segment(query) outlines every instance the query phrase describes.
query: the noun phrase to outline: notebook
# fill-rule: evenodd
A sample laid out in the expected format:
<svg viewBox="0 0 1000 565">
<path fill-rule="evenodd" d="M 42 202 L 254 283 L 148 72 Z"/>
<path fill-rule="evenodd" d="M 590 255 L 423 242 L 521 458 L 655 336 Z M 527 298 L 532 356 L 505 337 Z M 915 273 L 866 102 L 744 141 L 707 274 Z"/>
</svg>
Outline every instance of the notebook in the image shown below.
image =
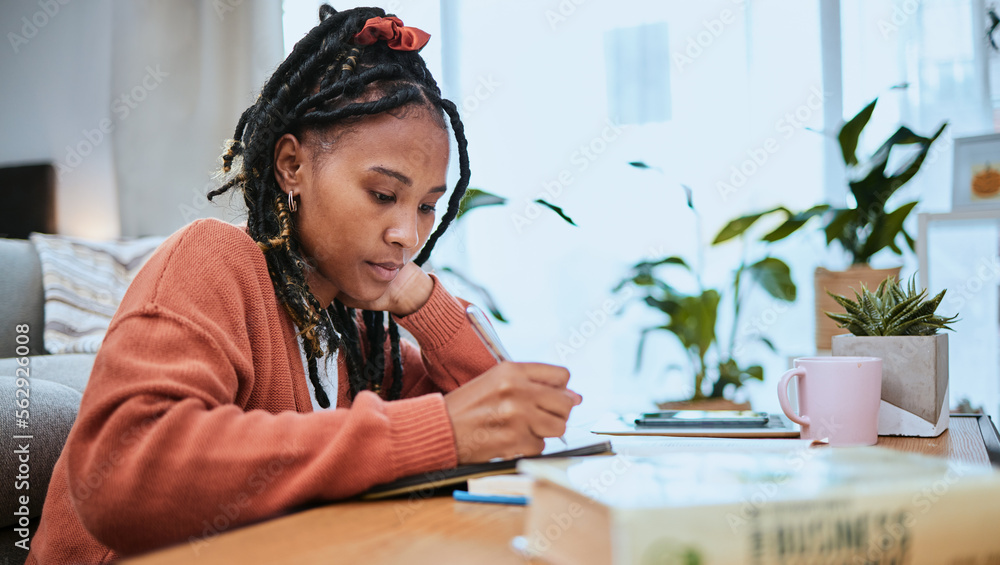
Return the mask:
<svg viewBox="0 0 1000 565">
<path fill-rule="evenodd" d="M 421 497 L 433 496 L 439 492 L 448 492 L 470 479 L 501 474 L 512 474 L 517 472 L 517 462 L 522 459 L 540 459 L 608 454 L 612 454 L 612 445 L 608 440 L 559 451 L 547 452 L 537 456 L 510 459 L 465 465 L 406 477 L 374 487 L 361 495 L 360 500 L 374 500 L 404 495 L 419 492 Z"/>
</svg>

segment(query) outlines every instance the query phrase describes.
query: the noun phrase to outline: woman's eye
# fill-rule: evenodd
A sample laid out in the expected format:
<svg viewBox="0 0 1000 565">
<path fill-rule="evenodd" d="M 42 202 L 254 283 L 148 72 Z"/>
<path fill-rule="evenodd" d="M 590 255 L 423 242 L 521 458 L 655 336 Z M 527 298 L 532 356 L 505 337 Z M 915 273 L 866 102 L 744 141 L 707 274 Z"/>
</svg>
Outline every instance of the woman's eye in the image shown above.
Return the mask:
<svg viewBox="0 0 1000 565">
<path fill-rule="evenodd" d="M 391 195 L 387 195 L 376 191 L 371 191 L 371 193 L 376 200 L 380 202 L 392 202 L 395 198 Z"/>
<path fill-rule="evenodd" d="M 426 214 L 431 214 L 435 212 L 436 211 L 436 207 L 432 205 L 426 204 L 420 206 L 421 213 L 422 212 Z"/>
</svg>

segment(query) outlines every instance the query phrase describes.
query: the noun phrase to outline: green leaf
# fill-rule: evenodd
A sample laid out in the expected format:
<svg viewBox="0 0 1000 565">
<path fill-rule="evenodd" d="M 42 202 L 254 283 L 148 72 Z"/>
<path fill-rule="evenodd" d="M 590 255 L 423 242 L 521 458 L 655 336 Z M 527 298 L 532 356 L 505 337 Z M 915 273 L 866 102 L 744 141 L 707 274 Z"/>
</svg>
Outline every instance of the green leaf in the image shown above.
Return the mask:
<svg viewBox="0 0 1000 565">
<path fill-rule="evenodd" d="M 557 214 L 563 219 L 570 224 L 576 226 L 575 222 L 568 216 L 566 215 L 560 207 L 553 205 L 547 202 L 543 199 L 536 199 L 535 202 L 543 205 L 547 207 L 553 211 Z"/>
<path fill-rule="evenodd" d="M 916 253 L 915 242 L 914 238 L 903 228 L 902 233 L 906 241 L 908 246 L 912 252 Z"/>
<path fill-rule="evenodd" d="M 766 211 L 744 216 L 735 219 L 729 222 L 716 236 L 712 243 L 714 245 L 719 244 L 742 234 L 759 219 L 764 216 L 779 211 L 784 211 L 789 217 L 791 214 L 785 207 L 778 207 L 771 210 Z"/>
<path fill-rule="evenodd" d="M 907 182 L 918 172 L 924 161 L 931 145 L 941 135 L 948 124 L 946 122 L 929 138 L 920 137 L 922 145 L 921 150 L 912 156 L 910 160 L 902 165 L 888 178 L 895 184 L 897 188 Z"/>
<path fill-rule="evenodd" d="M 803 212 L 797 213 L 792 216 L 777 228 L 763 237 L 762 240 L 768 242 L 774 242 L 782 239 L 790 235 L 807 223 L 810 219 L 827 211 L 831 207 L 824 204 L 815 206 Z"/>
<path fill-rule="evenodd" d="M 851 191 L 855 198 L 857 208 L 868 213 L 878 214 L 884 205 L 894 193 L 917 173 L 923 162 L 932 143 L 941 135 L 947 124 L 943 124 L 931 138 L 920 136 L 905 127 L 901 127 L 885 141 L 868 162 L 864 164 L 862 178 L 853 180 L 849 183 Z M 911 145 L 919 143 L 920 147 L 895 173 L 887 176 L 885 170 L 893 148 L 900 145 Z"/>
<path fill-rule="evenodd" d="M 763 336 L 758 337 L 762 343 L 763 342 L 772 352 L 777 353 L 778 351 L 772 340 Z"/>
<path fill-rule="evenodd" d="M 699 348 L 700 355 L 704 356 L 716 338 L 715 329 L 718 307 L 721 298 L 718 292 L 713 289 L 709 289 L 702 292 L 701 296 L 697 297 L 698 317 L 698 323 L 699 327 L 697 344 Z"/>
<path fill-rule="evenodd" d="M 649 306 L 657 309 L 672 317 L 677 315 L 685 307 L 683 302 L 669 296 L 662 299 L 658 299 L 652 296 L 646 296 L 644 302 Z"/>
<path fill-rule="evenodd" d="M 856 150 L 861 132 L 867 124 L 870 119 L 877 102 L 877 97 L 843 126 L 838 135 L 838 140 L 841 148 L 844 161 L 847 166 L 857 165 Z"/>
<path fill-rule="evenodd" d="M 467 212 L 475 208 L 486 206 L 502 205 L 506 203 L 507 199 L 479 189 L 473 188 L 468 188 L 460 201 L 456 220 L 461 217 Z"/>
<path fill-rule="evenodd" d="M 790 269 L 786 263 L 774 257 L 768 257 L 748 267 L 751 276 L 772 296 L 781 300 L 794 301 L 796 296 L 796 287 L 791 278 Z"/>
<path fill-rule="evenodd" d="M 848 314 L 855 316 L 863 316 L 863 311 L 860 304 L 840 295 L 827 291 L 827 294 L 842 306 Z"/>
<path fill-rule="evenodd" d="M 641 161 L 633 161 L 628 163 L 630 165 L 637 168 L 643 169 L 647 169 L 651 168 L 650 166 L 645 163 Z"/>
<path fill-rule="evenodd" d="M 844 327 L 848 324 L 854 323 L 854 318 L 848 315 L 828 312 L 824 312 L 828 317 L 840 323 L 842 325 L 839 327 Z"/>
<path fill-rule="evenodd" d="M 693 190 L 690 186 L 683 184 L 679 186 L 681 186 L 684 191 L 687 204 L 690 209 L 695 210 L 693 203 Z"/>
<path fill-rule="evenodd" d="M 671 264 L 681 266 L 689 270 L 690 268 L 683 258 L 676 256 L 670 256 L 654 261 L 643 261 L 636 264 L 633 268 L 638 270 L 641 269 L 650 268 L 666 264 Z"/>
<path fill-rule="evenodd" d="M 629 278 L 623 280 L 612 290 L 616 292 L 620 290 L 628 283 L 647 287 L 656 286 L 666 290 L 671 288 L 667 284 L 654 276 L 653 272 L 656 267 L 663 265 L 677 265 L 689 271 L 692 270 L 683 259 L 677 256 L 670 256 L 654 261 L 641 261 L 632 267 L 633 275 Z"/>
<path fill-rule="evenodd" d="M 923 295 L 922 293 L 918 295 L 912 295 L 897 303 L 890 309 L 885 317 L 890 320 L 901 319 L 907 318 L 920 308 Z"/>
<path fill-rule="evenodd" d="M 858 213 L 857 209 L 836 209 L 832 219 L 825 229 L 827 244 L 829 244 L 836 239 L 842 239 L 846 230 L 848 225 L 852 223 L 857 219 Z"/>
<path fill-rule="evenodd" d="M 790 235 L 796 231 L 806 223 L 804 220 L 790 219 L 779 225 L 776 229 L 762 237 L 762 240 L 768 242 L 774 242 L 782 239 Z"/>
<path fill-rule="evenodd" d="M 914 201 L 901 206 L 872 224 L 872 232 L 862 248 L 861 254 L 863 259 L 868 259 L 876 253 L 886 247 L 893 246 L 895 238 L 903 231 L 903 224 L 910 213 L 919 202 Z M 901 254 L 897 246 L 896 253 Z"/>
</svg>

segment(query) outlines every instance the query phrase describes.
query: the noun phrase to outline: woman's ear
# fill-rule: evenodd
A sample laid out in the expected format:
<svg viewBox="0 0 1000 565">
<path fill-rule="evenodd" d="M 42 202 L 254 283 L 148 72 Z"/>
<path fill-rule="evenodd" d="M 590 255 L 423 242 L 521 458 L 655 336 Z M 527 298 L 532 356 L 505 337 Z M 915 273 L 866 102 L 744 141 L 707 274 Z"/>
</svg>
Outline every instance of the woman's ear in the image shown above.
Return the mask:
<svg viewBox="0 0 1000 565">
<path fill-rule="evenodd" d="M 274 172 L 276 180 L 284 192 L 294 191 L 302 186 L 304 180 L 303 175 L 306 162 L 306 156 L 304 147 L 294 135 L 287 133 L 276 141 L 274 152 Z"/>
</svg>

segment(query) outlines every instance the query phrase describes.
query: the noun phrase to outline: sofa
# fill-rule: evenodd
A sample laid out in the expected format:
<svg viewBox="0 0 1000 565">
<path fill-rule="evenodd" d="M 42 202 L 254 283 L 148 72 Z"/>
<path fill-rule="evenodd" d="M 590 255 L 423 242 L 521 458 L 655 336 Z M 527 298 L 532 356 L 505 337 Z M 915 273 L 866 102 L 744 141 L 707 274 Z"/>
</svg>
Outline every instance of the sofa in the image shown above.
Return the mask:
<svg viewBox="0 0 1000 565">
<path fill-rule="evenodd" d="M 81 399 L 94 362 L 95 354 L 46 354 L 44 344 L 44 299 L 41 265 L 35 247 L 29 240 L 0 239 L 0 392 L 4 408 L 0 413 L 0 428 L 4 444 L 0 458 L 3 471 L 0 490 L 0 564 L 21 564 L 28 553 L 14 544 L 24 537 L 16 531 L 21 514 L 27 513 L 31 536 L 36 528 L 53 468 L 76 417 Z M 18 426 L 18 402 L 24 398 L 24 392 L 18 393 L 18 377 L 28 375 L 28 416 L 25 429 Z M 28 356 L 19 356 L 17 347 L 25 341 L 27 335 Z M 21 509 L 20 498 L 28 496 L 27 510 Z M 26 470 L 27 479 L 17 479 Z M 26 324 L 28 333 L 18 332 Z M 14 436 L 32 436 L 23 440 Z"/>
</svg>

